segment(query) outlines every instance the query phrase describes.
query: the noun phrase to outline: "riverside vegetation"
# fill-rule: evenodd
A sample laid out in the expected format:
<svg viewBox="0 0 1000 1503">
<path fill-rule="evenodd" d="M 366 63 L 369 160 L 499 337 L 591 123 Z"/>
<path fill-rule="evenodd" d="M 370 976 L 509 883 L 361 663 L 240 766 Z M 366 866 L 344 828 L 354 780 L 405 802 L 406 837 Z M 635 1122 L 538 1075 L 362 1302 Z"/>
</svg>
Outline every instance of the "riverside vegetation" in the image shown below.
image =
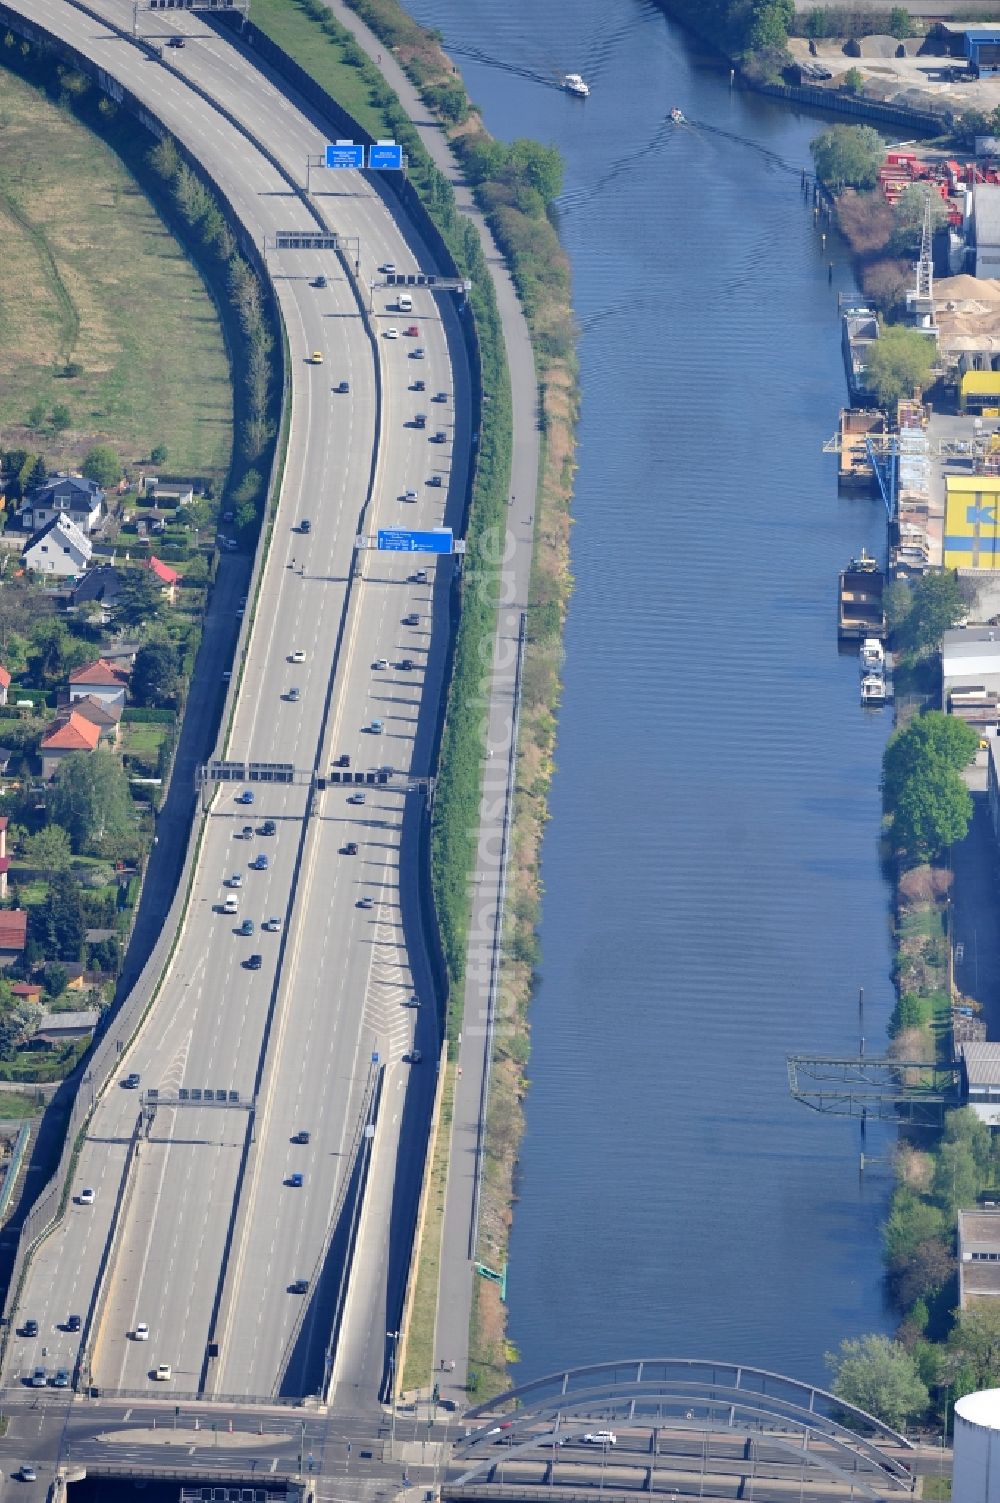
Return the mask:
<svg viewBox="0 0 1000 1503">
<path fill-rule="evenodd" d="M 578 395 L 568 266 L 549 214 L 560 189 L 563 169 L 557 151 L 529 140 L 497 143 L 485 130 L 437 36 L 418 26 L 393 0 L 352 0 L 353 7 L 398 60 L 440 121 L 510 268 L 531 329 L 541 393 L 542 455 L 523 697 L 511 868 L 485 1162 L 479 1259 L 495 1269 L 505 1264 L 529 1045 L 527 1015 L 537 958 L 538 860 L 552 766 L 563 623 L 570 586 L 568 563 L 569 517 Z M 378 70 L 320 0 L 256 0 L 253 19 L 375 136 L 393 136 L 407 152 L 409 174 L 463 274 L 470 278 L 483 370 L 482 431 L 469 522 L 463 600 L 442 744 L 432 843 L 432 878 L 451 984 L 446 1035 L 455 1044 L 462 1026 L 461 1001 L 484 758 L 486 700 L 497 603 L 497 571 L 503 548 L 511 452 L 509 379 L 493 290 L 475 227 L 457 211 L 451 186 L 433 164 L 408 116 Z M 431 1171 L 433 1190 L 402 1385 L 425 1388 L 431 1380 L 438 1243 L 448 1136 L 443 1131 Z M 470 1341 L 470 1387 L 485 1394 L 509 1385 L 505 1314 L 496 1284 L 478 1280 Z"/>
</svg>

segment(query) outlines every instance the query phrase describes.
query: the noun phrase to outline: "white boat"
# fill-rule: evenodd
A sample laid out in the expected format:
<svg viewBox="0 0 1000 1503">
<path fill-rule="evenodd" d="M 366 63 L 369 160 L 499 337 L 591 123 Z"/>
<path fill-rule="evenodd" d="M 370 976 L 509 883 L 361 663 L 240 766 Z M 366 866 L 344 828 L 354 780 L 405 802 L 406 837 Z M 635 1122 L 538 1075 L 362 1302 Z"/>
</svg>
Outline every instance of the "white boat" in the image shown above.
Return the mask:
<svg viewBox="0 0 1000 1503">
<path fill-rule="evenodd" d="M 575 73 L 571 73 L 563 76 L 562 86 L 566 91 L 575 96 L 584 98 L 589 96 L 590 91 L 589 87 L 580 75 Z"/>
<path fill-rule="evenodd" d="M 863 705 L 883 705 L 887 699 L 887 689 L 884 677 L 879 673 L 868 673 L 861 679 L 861 700 Z"/>
<path fill-rule="evenodd" d="M 686 123 L 686 118 L 681 110 L 677 107 L 673 107 L 669 113 L 669 117 L 672 122 L 676 124 Z"/>
<path fill-rule="evenodd" d="M 860 650 L 860 665 L 862 676 L 871 673 L 883 674 L 885 665 L 885 652 L 880 639 L 868 637 L 863 639 Z"/>
</svg>

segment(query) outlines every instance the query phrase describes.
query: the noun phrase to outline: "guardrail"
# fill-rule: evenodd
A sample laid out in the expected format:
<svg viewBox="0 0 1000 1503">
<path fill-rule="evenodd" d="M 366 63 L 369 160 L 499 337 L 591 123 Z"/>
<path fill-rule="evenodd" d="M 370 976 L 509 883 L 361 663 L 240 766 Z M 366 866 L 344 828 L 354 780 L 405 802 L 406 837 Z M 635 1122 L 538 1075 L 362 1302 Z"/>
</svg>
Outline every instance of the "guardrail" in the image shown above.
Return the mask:
<svg viewBox="0 0 1000 1503">
<path fill-rule="evenodd" d="M 6 1214 L 17 1177 L 19 1173 L 30 1136 L 31 1128 L 29 1123 L 25 1123 L 19 1129 L 12 1154 L 5 1171 L 2 1186 L 0 1186 L 0 1222 Z"/>
</svg>

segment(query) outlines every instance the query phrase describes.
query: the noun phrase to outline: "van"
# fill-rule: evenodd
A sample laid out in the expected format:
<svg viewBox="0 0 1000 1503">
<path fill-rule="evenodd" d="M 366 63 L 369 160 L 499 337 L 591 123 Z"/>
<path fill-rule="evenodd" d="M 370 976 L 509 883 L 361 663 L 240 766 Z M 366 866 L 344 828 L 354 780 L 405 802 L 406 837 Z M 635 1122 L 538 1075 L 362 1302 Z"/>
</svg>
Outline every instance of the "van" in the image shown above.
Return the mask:
<svg viewBox="0 0 1000 1503">
<path fill-rule="evenodd" d="M 397 311 L 404 313 L 412 312 L 413 305 L 412 296 L 407 293 L 400 293 L 397 300 Z"/>
<path fill-rule="evenodd" d="M 238 896 L 234 893 L 229 893 L 225 898 L 222 907 L 223 913 L 235 915 L 238 911 L 239 907 L 239 901 Z"/>
</svg>

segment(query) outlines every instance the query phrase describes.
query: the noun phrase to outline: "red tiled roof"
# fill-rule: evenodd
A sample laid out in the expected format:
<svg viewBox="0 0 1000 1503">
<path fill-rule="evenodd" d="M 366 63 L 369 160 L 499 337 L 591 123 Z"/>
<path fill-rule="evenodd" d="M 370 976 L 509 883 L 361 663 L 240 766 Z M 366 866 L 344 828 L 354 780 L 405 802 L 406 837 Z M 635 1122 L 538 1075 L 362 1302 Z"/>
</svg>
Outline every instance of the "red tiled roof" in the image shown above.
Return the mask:
<svg viewBox="0 0 1000 1503">
<path fill-rule="evenodd" d="M 7 816 L 0 816 L 0 833 L 1 833 L 7 830 L 9 821 Z"/>
<path fill-rule="evenodd" d="M 36 1000 L 40 998 L 42 993 L 42 986 L 29 983 L 16 983 L 11 986 L 11 991 L 13 995 L 24 998 L 28 1000 Z"/>
<path fill-rule="evenodd" d="M 127 686 L 128 674 L 103 658 L 99 658 L 95 662 L 72 671 L 68 677 L 71 684 L 90 684 L 119 687 Z"/>
<path fill-rule="evenodd" d="M 18 950 L 23 949 L 26 941 L 27 913 L 23 910 L 0 910 L 0 949 L 9 950 L 14 949 Z"/>
<path fill-rule="evenodd" d="M 11 673 L 0 665 L 0 688 L 9 688 L 11 681 Z"/>
<path fill-rule="evenodd" d="M 92 750 L 97 746 L 100 735 L 99 727 L 74 711 L 58 717 L 42 737 L 40 745 L 43 750 Z"/>
<path fill-rule="evenodd" d="M 5 856 L 0 858 L 0 875 L 8 873 L 11 863 L 11 859 Z"/>
<path fill-rule="evenodd" d="M 179 582 L 181 575 L 160 560 L 155 556 L 150 556 L 147 562 L 147 566 L 164 585 L 173 586 Z"/>
</svg>

